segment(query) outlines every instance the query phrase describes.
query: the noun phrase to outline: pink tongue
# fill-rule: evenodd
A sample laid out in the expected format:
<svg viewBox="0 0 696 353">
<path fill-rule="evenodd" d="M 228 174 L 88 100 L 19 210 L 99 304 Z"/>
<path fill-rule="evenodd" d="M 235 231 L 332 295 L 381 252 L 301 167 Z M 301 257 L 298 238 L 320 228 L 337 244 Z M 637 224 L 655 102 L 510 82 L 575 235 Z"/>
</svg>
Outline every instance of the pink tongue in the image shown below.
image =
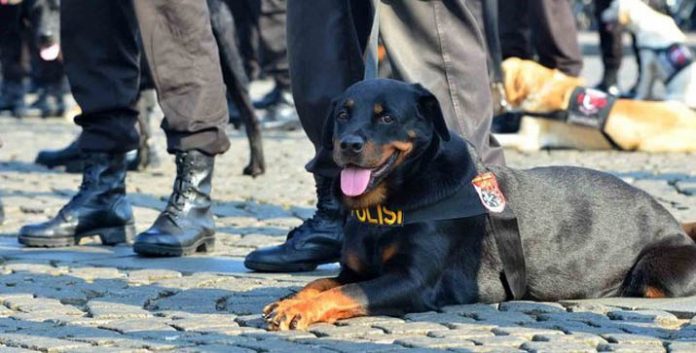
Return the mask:
<svg viewBox="0 0 696 353">
<path fill-rule="evenodd" d="M 60 47 L 58 44 L 54 44 L 46 48 L 41 49 L 40 51 L 40 55 L 43 60 L 48 61 L 52 61 L 57 59 L 59 55 L 60 51 Z"/>
<path fill-rule="evenodd" d="M 346 168 L 341 171 L 341 190 L 346 196 L 353 197 L 363 194 L 367 188 L 370 180 L 371 170 L 367 169 L 351 168 Z"/>
</svg>

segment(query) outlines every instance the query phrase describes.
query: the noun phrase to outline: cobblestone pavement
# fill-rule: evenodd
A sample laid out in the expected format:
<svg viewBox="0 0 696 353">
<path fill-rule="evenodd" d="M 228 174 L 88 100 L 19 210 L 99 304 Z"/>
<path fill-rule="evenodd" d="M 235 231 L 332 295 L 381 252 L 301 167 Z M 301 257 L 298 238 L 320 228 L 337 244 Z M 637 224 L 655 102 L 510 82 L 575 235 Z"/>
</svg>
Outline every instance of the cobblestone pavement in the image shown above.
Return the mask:
<svg viewBox="0 0 696 353">
<path fill-rule="evenodd" d="M 78 131 L 66 121 L 30 119 L 20 121 L 0 117 L 0 132 L 6 144 L 0 151 L 0 197 L 6 205 L 7 221 L 0 228 L 0 352 L 224 352 L 228 353 L 385 352 L 433 353 L 438 352 L 696 352 L 696 298 L 656 300 L 618 298 L 556 303 L 508 302 L 495 305 L 471 305 L 447 307 L 438 312 L 417 313 L 399 317 L 368 317 L 312 326 L 307 332 L 275 333 L 265 331 L 259 314 L 263 305 L 297 289 L 310 280 L 335 273 L 336 265 L 327 265 L 312 273 L 267 275 L 247 272 L 242 265 L 243 256 L 254 248 L 281 242 L 289 229 L 311 214 L 314 201 L 312 180 L 302 167 L 313 151 L 300 132 L 264 134 L 268 173 L 256 179 L 240 176 L 248 154 L 244 136 L 232 131 L 232 150 L 217 160 L 214 191 L 218 241 L 216 251 L 211 255 L 172 259 L 147 259 L 136 257 L 128 246 L 104 247 L 87 239 L 80 247 L 56 249 L 21 249 L 16 242 L 16 232 L 22 224 L 47 219 L 69 199 L 79 182 L 80 176 L 47 170 L 31 163 L 39 149 L 64 147 Z M 558 151 L 524 154 L 508 151 L 509 164 L 516 167 L 564 164 L 584 166 L 609 171 L 654 195 L 681 220 L 696 220 L 696 168 L 696 155 L 651 155 L 639 153 Z M 128 190 L 135 209 L 138 230 L 144 230 L 154 220 L 169 193 L 175 168 L 167 157 L 160 169 L 128 175 Z M 163 136 L 158 132 L 156 144 L 164 147 Z M 597 65 L 597 58 L 589 58 L 590 65 Z"/>
</svg>

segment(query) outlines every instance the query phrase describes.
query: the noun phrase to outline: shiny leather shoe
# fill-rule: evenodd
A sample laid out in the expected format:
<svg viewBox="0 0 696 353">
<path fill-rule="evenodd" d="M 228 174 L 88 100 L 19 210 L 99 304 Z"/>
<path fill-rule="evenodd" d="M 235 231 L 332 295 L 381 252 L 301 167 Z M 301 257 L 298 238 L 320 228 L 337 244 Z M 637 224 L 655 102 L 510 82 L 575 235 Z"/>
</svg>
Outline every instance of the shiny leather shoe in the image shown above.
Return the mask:
<svg viewBox="0 0 696 353">
<path fill-rule="evenodd" d="M 181 152 L 176 155 L 177 174 L 174 184 L 172 193 L 165 209 L 157 218 L 151 228 L 137 236 L 133 248 L 136 253 L 146 256 L 182 256 L 189 255 L 195 252 L 210 252 L 214 250 L 215 240 L 214 236 L 215 230 L 213 216 L 211 210 L 211 182 L 215 158 L 198 151 L 194 151 Z"/>
<path fill-rule="evenodd" d="M 125 154 L 86 153 L 84 160 L 83 180 L 78 193 L 60 210 L 56 216 L 47 222 L 25 226 L 20 229 L 18 239 L 20 243 L 30 247 L 58 247 L 78 244 L 81 238 L 89 236 L 98 235 L 104 245 L 114 245 L 130 241 L 135 233 L 133 216 L 131 206 L 126 197 L 125 179 L 126 173 Z"/>
<path fill-rule="evenodd" d="M 321 176 L 315 176 L 318 197 L 317 210 L 314 216 L 289 233 L 286 242 L 280 245 L 254 250 L 246 256 L 244 264 L 248 269 L 264 272 L 293 272 L 314 270 L 318 265 L 339 261 L 342 243 L 344 218 L 341 211 L 341 205 L 332 192 L 331 188 L 332 180 Z"/>
</svg>

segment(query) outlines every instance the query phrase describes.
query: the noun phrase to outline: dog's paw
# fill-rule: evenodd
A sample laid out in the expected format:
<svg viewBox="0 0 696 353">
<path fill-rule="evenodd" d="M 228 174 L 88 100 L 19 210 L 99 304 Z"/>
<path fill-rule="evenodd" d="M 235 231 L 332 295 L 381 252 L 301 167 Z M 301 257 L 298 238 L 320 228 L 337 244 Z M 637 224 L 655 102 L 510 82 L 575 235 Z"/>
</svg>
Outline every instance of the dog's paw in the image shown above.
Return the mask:
<svg viewBox="0 0 696 353">
<path fill-rule="evenodd" d="M 265 167 L 264 165 L 260 163 L 250 162 L 243 170 L 243 175 L 254 177 L 254 178 L 265 173 Z"/>
<path fill-rule="evenodd" d="M 316 321 L 313 305 L 312 301 L 293 299 L 286 299 L 267 305 L 263 310 L 263 315 L 268 325 L 268 329 L 273 331 L 300 330 L 305 330 L 308 326 Z"/>
</svg>

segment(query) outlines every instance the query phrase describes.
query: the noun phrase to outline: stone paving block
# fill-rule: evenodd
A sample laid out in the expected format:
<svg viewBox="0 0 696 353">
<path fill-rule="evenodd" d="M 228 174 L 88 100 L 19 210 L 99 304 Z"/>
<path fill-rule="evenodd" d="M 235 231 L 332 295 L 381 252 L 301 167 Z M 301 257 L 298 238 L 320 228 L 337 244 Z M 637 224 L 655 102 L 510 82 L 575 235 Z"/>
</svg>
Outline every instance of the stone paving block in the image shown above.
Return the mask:
<svg viewBox="0 0 696 353">
<path fill-rule="evenodd" d="M 600 304 L 596 304 L 589 302 L 585 303 L 571 303 L 570 305 L 566 305 L 568 311 L 576 313 L 579 312 L 589 312 L 604 315 L 610 311 L 616 310 L 616 308 L 609 306 Z"/>
<path fill-rule="evenodd" d="M 454 348 L 449 350 L 458 353 L 528 353 L 526 351 L 519 349 L 508 347 L 501 347 L 479 346 L 475 346 L 470 348 Z"/>
<path fill-rule="evenodd" d="M 696 342 L 670 342 L 672 343 L 668 343 L 667 347 L 669 353 L 691 353 L 696 352 Z"/>
<path fill-rule="evenodd" d="M 125 348 L 144 349 L 157 352 L 164 351 L 171 351 L 175 349 L 177 345 L 169 342 L 159 341 L 151 339 L 146 340 L 137 338 L 129 338 L 125 337 L 123 338 L 117 338 L 113 340 L 113 346 Z"/>
<path fill-rule="evenodd" d="M 101 346 L 97 347 L 91 346 L 90 347 L 86 347 L 75 349 L 71 349 L 69 353 L 96 353 L 94 352 L 103 353 L 147 353 L 151 351 L 144 349 L 138 349 L 119 347 L 107 347 Z"/>
<path fill-rule="evenodd" d="M 216 289 L 200 288 L 195 288 L 181 291 L 173 295 L 158 299 L 148 301 L 147 310 L 172 310 L 185 311 L 193 313 L 217 313 L 219 304 L 224 301 L 225 298 L 231 294 L 228 291 Z"/>
<path fill-rule="evenodd" d="M 662 346 L 662 341 L 656 338 L 648 336 L 643 335 L 623 334 L 605 334 L 601 336 L 606 339 L 609 343 L 628 344 L 648 345 L 655 346 Z"/>
<path fill-rule="evenodd" d="M 75 268 L 70 268 L 69 275 L 90 282 L 94 281 L 96 279 L 121 279 L 126 277 L 126 274 L 122 272 L 115 268 L 97 267 L 79 267 Z"/>
<path fill-rule="evenodd" d="M 192 317 L 169 321 L 168 324 L 180 331 L 205 331 L 213 329 L 226 328 L 238 328 L 239 324 L 231 317 L 223 315 L 197 315 Z"/>
<path fill-rule="evenodd" d="M 501 327 L 492 329 L 492 331 L 495 335 L 502 336 L 507 336 L 505 335 L 520 337 L 528 340 L 532 340 L 534 336 L 541 335 L 565 335 L 564 331 L 556 330 L 542 329 L 522 327 Z"/>
<path fill-rule="evenodd" d="M 9 261 L 4 264 L 4 268 L 13 272 L 27 272 L 35 274 L 43 274 L 55 276 L 67 273 L 67 269 L 63 267 L 56 267 L 52 265 L 46 260 L 46 264 L 34 263 L 19 262 Z"/>
<path fill-rule="evenodd" d="M 28 332 L 26 333 L 0 333 L 0 344 L 12 347 L 23 348 L 51 353 L 56 352 L 67 352 L 73 349 L 90 346 L 89 344 L 85 343 L 66 340 L 50 337 L 42 336 Z"/>
<path fill-rule="evenodd" d="M 113 320 L 97 327 L 125 334 L 133 335 L 138 334 L 142 334 L 147 335 L 151 333 L 161 332 L 165 335 L 175 336 L 177 330 L 167 324 L 167 320 L 159 318 L 147 318 L 143 319 L 125 319 Z"/>
<path fill-rule="evenodd" d="M 509 312 L 520 312 L 526 314 L 535 315 L 549 313 L 565 313 L 566 309 L 560 303 L 546 302 L 520 301 L 512 301 L 500 303 L 499 308 L 500 311 Z"/>
<path fill-rule="evenodd" d="M 477 321 L 473 323 L 449 323 L 447 326 L 454 330 L 466 331 L 468 330 L 475 331 L 479 331 L 484 330 L 488 331 L 500 326 L 489 323 L 480 321 Z"/>
<path fill-rule="evenodd" d="M 657 353 L 666 352 L 666 349 L 664 347 L 657 345 L 630 344 L 622 344 L 611 343 L 607 344 L 600 344 L 597 350 L 604 352 L 634 353 Z"/>
<path fill-rule="evenodd" d="M 128 272 L 128 282 L 132 284 L 148 284 L 160 280 L 172 278 L 178 278 L 183 277 L 181 273 L 176 271 L 160 269 L 144 269 L 142 270 L 136 270 Z"/>
<path fill-rule="evenodd" d="M 246 348 L 230 346 L 222 345 L 207 345 L 203 346 L 193 347 L 180 348 L 176 348 L 178 353 L 256 353 L 256 351 Z"/>
<path fill-rule="evenodd" d="M 532 353 L 595 353 L 596 349 L 592 347 L 585 344 L 577 343 L 568 343 L 546 342 L 525 342 L 521 347 L 522 349 Z"/>
<path fill-rule="evenodd" d="M 456 348 L 475 347 L 474 343 L 465 339 L 456 337 L 439 338 L 424 336 L 415 336 L 413 337 L 396 339 L 394 343 L 405 347 L 416 348 L 434 348 L 443 349 Z"/>
<path fill-rule="evenodd" d="M 488 324 L 501 325 L 512 325 L 536 322 L 534 318 L 528 315 L 516 312 L 494 312 L 480 312 L 473 315 L 476 320 L 484 322 Z"/>
<path fill-rule="evenodd" d="M 472 304 L 460 305 L 446 306 L 440 309 L 441 312 L 448 313 L 453 313 L 462 315 L 467 316 L 473 316 L 476 314 L 483 312 L 497 312 L 498 304 L 482 304 Z"/>
<path fill-rule="evenodd" d="M 665 311 L 657 310 L 636 310 L 634 311 L 620 310 L 618 311 L 611 311 L 607 313 L 608 317 L 614 320 L 648 322 L 655 322 L 668 325 L 682 323 L 675 315 Z"/>
<path fill-rule="evenodd" d="M 469 339 L 477 345 L 481 345 L 493 347 L 510 347 L 517 348 L 527 341 L 523 338 L 512 336 L 493 336 L 491 337 L 474 337 Z"/>
<path fill-rule="evenodd" d="M 9 347 L 0 345 L 0 353 L 35 353 L 38 351 L 25 349 L 23 348 Z"/>
<path fill-rule="evenodd" d="M 442 325 L 433 323 L 421 322 L 407 322 L 405 323 L 381 323 L 372 325 L 372 327 L 378 328 L 389 334 L 425 334 L 431 332 L 448 330 L 448 328 Z"/>
<path fill-rule="evenodd" d="M 533 341 L 538 342 L 570 343 L 577 343 L 586 345 L 592 347 L 597 347 L 599 344 L 608 343 L 605 339 L 598 335 L 580 332 L 575 332 L 571 334 L 561 335 L 554 334 L 550 335 L 543 334 L 535 335 L 532 339 Z"/>
<path fill-rule="evenodd" d="M 422 313 L 408 314 L 404 316 L 405 319 L 412 322 L 425 322 L 441 324 L 450 328 L 453 328 L 455 324 L 467 324 L 476 323 L 476 320 L 471 318 L 452 313 L 445 313 L 428 312 Z"/>
<path fill-rule="evenodd" d="M 403 319 L 394 317 L 384 316 L 365 316 L 343 320 L 339 320 L 336 324 L 340 326 L 371 326 L 381 324 L 400 324 L 405 322 Z"/>
<path fill-rule="evenodd" d="M 398 352 L 406 352 L 408 348 L 392 344 L 380 344 L 362 340 L 360 339 L 354 339 L 349 341 L 332 339 L 332 338 L 324 337 L 326 338 L 299 340 L 303 343 L 307 343 L 311 345 L 321 347 L 342 353 L 354 353 L 358 352 L 363 353 L 375 353 Z"/>
<path fill-rule="evenodd" d="M 309 327 L 308 331 L 319 337 L 342 338 L 352 338 L 383 334 L 383 331 L 378 328 L 367 326 L 337 326 L 329 324 L 316 324 Z"/>
<path fill-rule="evenodd" d="M 489 329 L 450 329 L 452 330 L 436 331 L 428 332 L 428 336 L 438 338 L 461 338 L 465 339 L 485 337 L 492 337 L 496 335 Z"/>
<path fill-rule="evenodd" d="M 89 301 L 86 305 L 86 307 L 90 316 L 96 319 L 115 319 L 138 318 L 145 318 L 153 316 L 149 311 L 145 310 L 141 307 L 130 304 L 117 303 L 96 299 Z"/>
</svg>

